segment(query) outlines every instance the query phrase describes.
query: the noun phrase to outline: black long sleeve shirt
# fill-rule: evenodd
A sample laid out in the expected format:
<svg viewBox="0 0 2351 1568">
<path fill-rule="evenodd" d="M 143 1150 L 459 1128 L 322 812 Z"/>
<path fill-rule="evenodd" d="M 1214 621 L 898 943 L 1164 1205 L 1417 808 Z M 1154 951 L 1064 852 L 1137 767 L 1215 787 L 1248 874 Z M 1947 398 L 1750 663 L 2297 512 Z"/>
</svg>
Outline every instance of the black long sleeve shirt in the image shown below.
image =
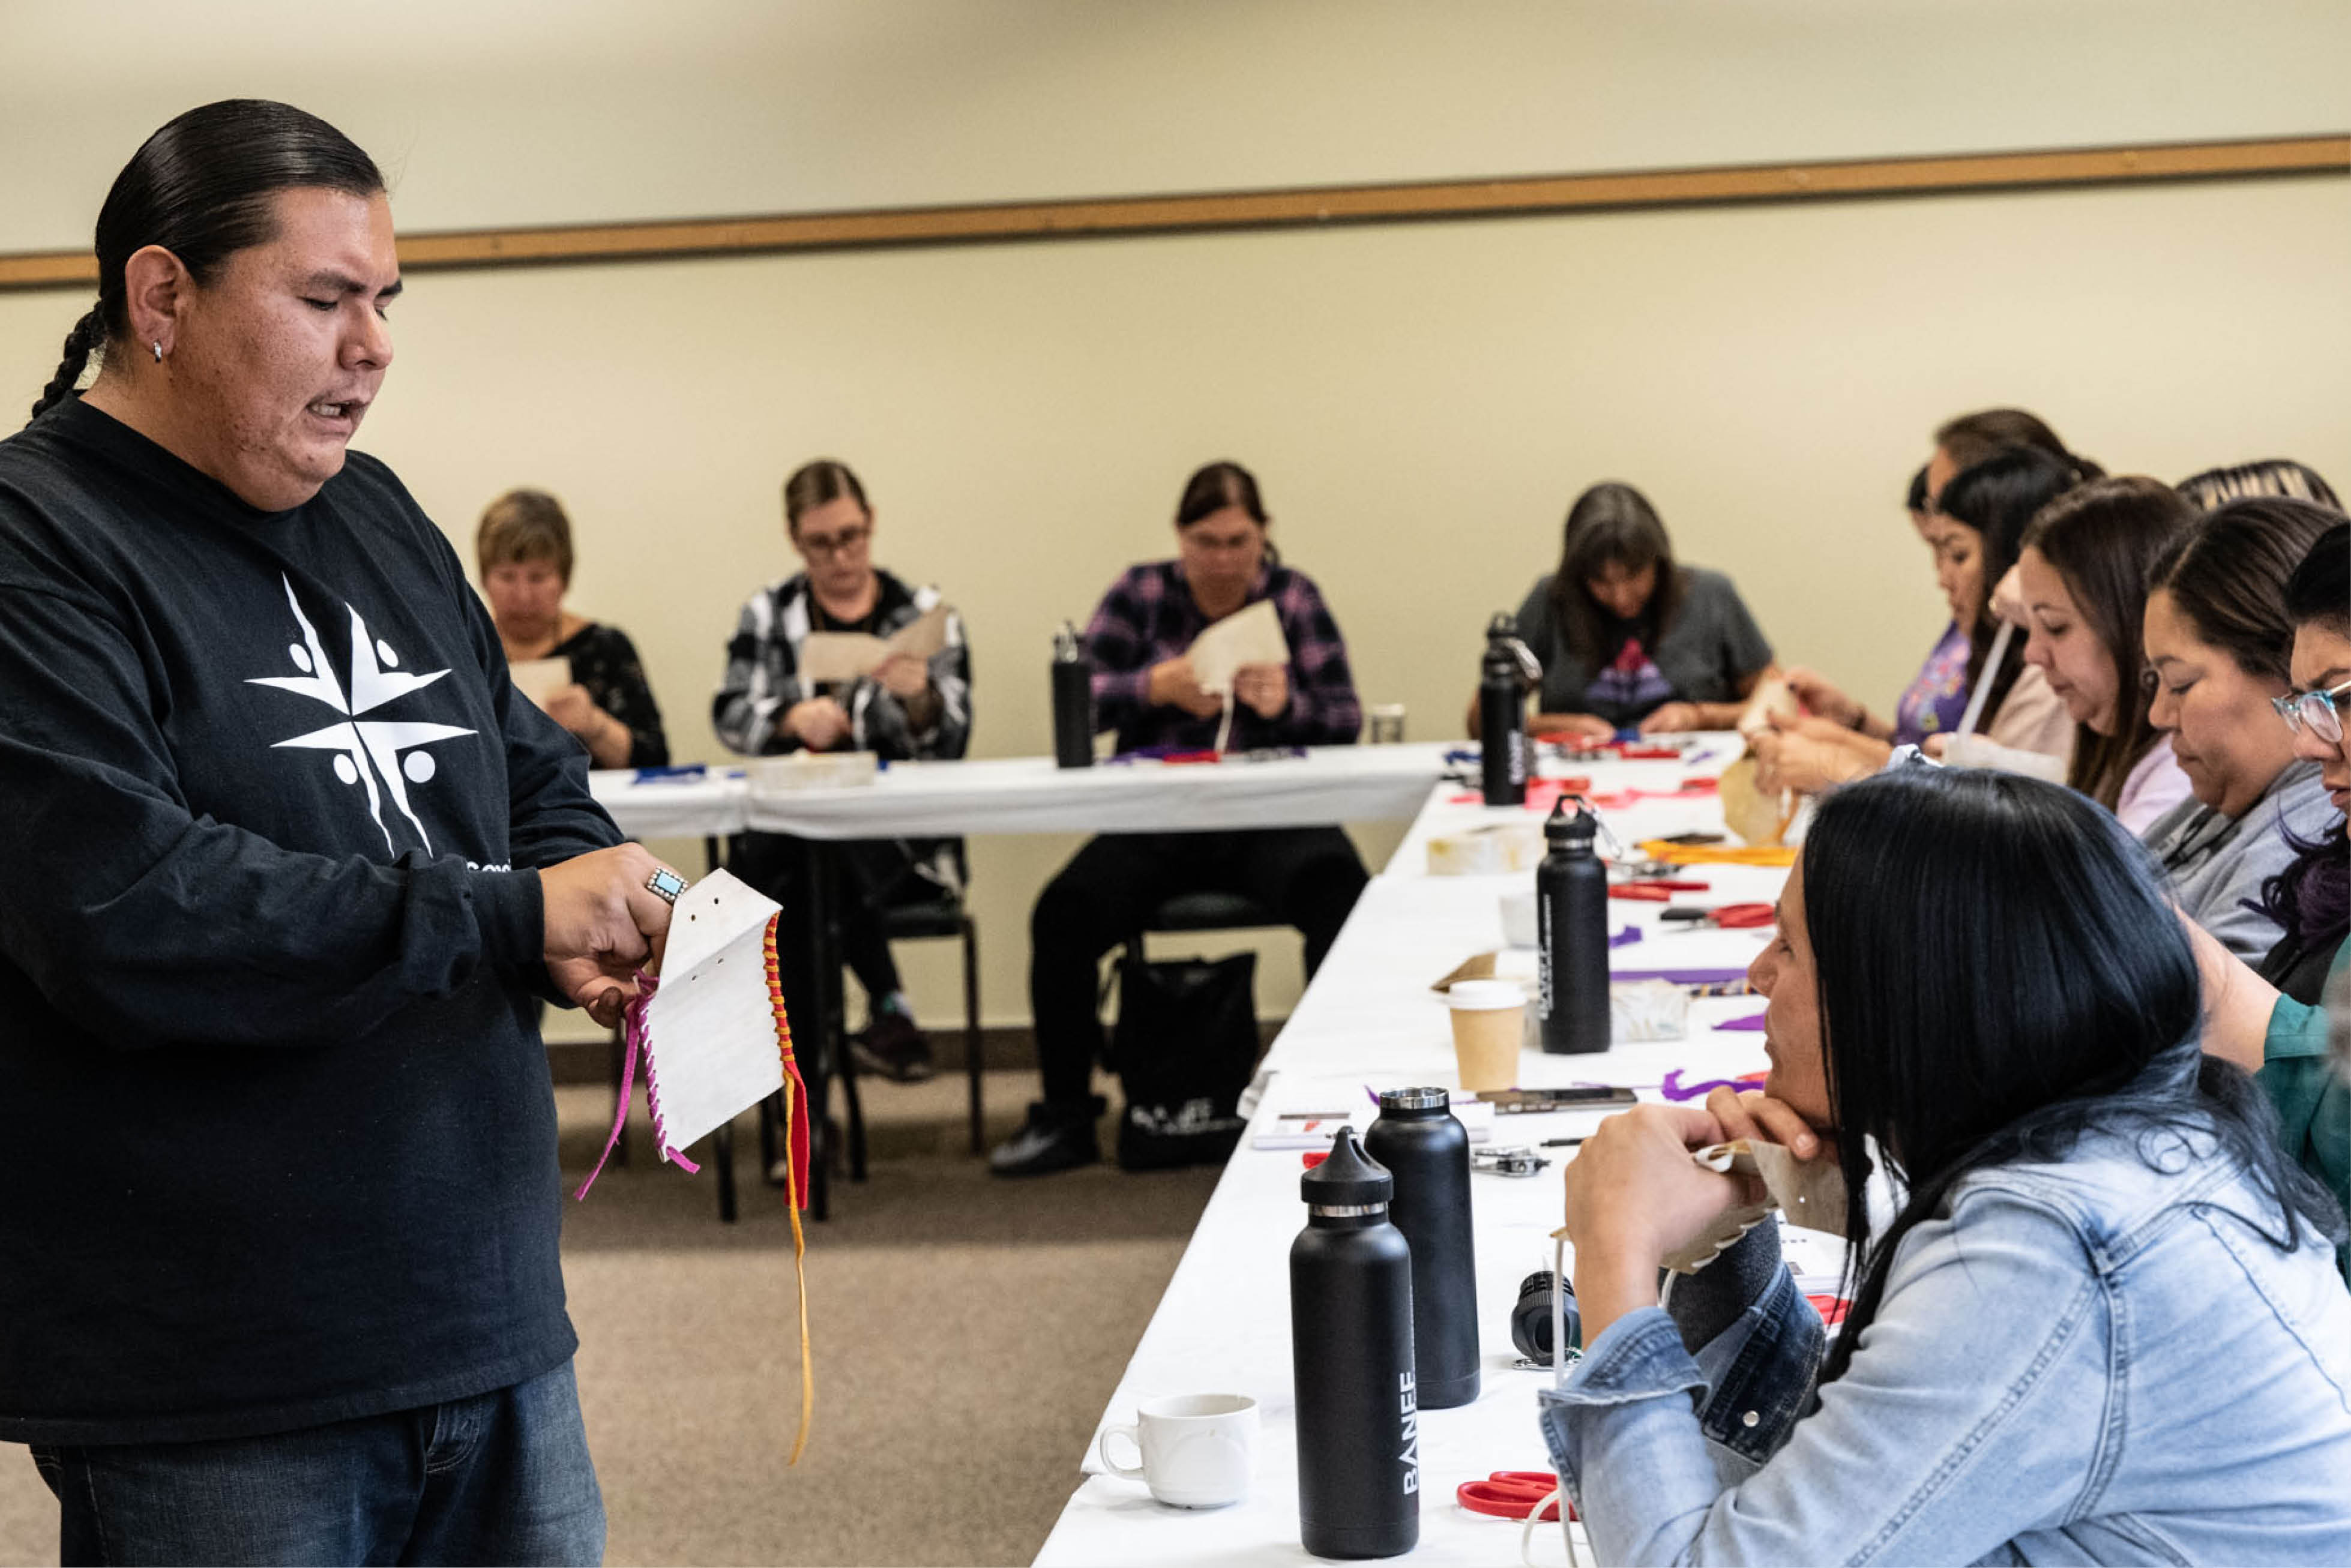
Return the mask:
<svg viewBox="0 0 2351 1568">
<path fill-rule="evenodd" d="M 86 1443 L 191 1440 L 289 1429 L 483 1393 L 560 1365 L 577 1343 L 563 1309 L 555 1115 L 532 994 L 544 985 L 538 868 L 620 841 L 588 793 L 581 748 L 509 685 L 499 642 L 448 544 L 384 465 L 359 454 L 304 507 L 265 514 L 106 414 L 71 399 L 0 445 L 0 1066 L 9 1115 L 0 1144 L 0 1439 Z"/>
</svg>

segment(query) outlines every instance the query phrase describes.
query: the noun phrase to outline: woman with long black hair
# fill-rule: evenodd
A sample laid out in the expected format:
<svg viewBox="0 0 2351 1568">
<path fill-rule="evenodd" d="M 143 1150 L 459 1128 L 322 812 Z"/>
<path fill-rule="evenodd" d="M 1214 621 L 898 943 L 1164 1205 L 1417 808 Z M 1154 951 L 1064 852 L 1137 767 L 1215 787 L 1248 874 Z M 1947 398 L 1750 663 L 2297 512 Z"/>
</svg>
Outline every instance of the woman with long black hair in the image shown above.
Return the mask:
<svg viewBox="0 0 2351 1568">
<path fill-rule="evenodd" d="M 1781 901 L 1779 935 L 1750 970 L 1763 995 L 1771 1076 L 1758 1097 L 1718 1091 L 1705 1107 L 1646 1105 L 1606 1122 L 1566 1171 L 1565 1216 L 1587 1353 L 1542 1409 L 1553 1456 L 1604 1562 L 2307 1562 L 2351 1560 L 2351 1301 L 2333 1267 L 2343 1213 L 2278 1147 L 2267 1105 L 2242 1069 L 2200 1051 L 2199 968 L 2148 860 L 2114 818 L 2077 793 L 2025 778 L 1911 765 L 1825 796 Z M 1689 1151 L 1735 1136 L 1768 1139 L 1840 1168 L 1855 1290 L 1834 1344 L 1780 1261 L 1775 1226 L 1759 1225 L 1657 1303 L 1661 1260 L 1751 1197 L 1741 1180 L 1698 1166 Z M 1899 1211 L 1881 1226 L 1865 1198 L 1875 1164 L 1894 1178 Z"/>
<path fill-rule="evenodd" d="M 1564 522 L 1561 565 L 1534 585 L 1517 613 L 1517 632 L 1542 666 L 1536 729 L 1607 737 L 1625 727 L 1656 732 L 1732 727 L 1747 698 L 1774 664 L 1772 652 L 1730 580 L 1720 572 L 1677 562 L 1664 524 L 1648 499 L 1630 485 L 1607 481 L 1587 488 L 1573 505 Z"/>
</svg>

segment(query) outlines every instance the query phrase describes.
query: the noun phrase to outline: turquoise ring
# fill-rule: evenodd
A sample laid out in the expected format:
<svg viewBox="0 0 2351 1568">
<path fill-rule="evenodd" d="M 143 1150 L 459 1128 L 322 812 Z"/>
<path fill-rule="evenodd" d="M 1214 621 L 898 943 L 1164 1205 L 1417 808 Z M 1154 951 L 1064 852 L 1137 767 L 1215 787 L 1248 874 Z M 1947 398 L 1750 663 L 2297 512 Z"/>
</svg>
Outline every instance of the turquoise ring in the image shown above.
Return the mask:
<svg viewBox="0 0 2351 1568">
<path fill-rule="evenodd" d="M 687 881 L 676 873 L 665 867 L 658 868 L 650 874 L 645 884 L 648 890 L 673 906 L 688 886 Z"/>
</svg>

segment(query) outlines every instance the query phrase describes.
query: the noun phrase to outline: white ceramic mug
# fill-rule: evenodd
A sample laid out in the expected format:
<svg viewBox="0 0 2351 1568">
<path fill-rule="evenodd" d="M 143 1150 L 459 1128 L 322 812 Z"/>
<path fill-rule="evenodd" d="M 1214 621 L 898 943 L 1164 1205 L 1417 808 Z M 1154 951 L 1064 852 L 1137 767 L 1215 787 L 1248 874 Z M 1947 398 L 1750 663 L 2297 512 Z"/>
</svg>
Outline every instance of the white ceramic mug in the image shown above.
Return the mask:
<svg viewBox="0 0 2351 1568">
<path fill-rule="evenodd" d="M 1142 1403 L 1135 1425 L 1105 1428 L 1099 1438 L 1100 1456 L 1108 1472 L 1124 1479 L 1144 1480 L 1157 1501 L 1173 1506 L 1203 1509 L 1231 1505 L 1247 1496 L 1259 1424 L 1257 1401 L 1248 1396 L 1232 1395 L 1188 1395 L 1159 1398 Z M 1140 1450 L 1140 1467 L 1123 1466 L 1111 1456 L 1111 1439 L 1123 1435 Z"/>
</svg>

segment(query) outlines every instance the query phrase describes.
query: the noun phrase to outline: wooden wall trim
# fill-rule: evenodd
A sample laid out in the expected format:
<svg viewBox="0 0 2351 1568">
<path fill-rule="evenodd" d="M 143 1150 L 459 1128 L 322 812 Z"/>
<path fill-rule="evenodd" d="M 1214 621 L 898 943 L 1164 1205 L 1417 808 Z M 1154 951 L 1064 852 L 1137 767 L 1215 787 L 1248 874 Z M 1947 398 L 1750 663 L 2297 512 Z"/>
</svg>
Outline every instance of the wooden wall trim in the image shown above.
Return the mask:
<svg viewBox="0 0 2351 1568">
<path fill-rule="evenodd" d="M 2255 141 L 2213 141 L 1517 178 L 931 207 L 403 235 L 398 244 L 403 267 L 415 269 L 559 264 L 718 255 L 990 243 L 1345 224 L 1473 218 L 1742 203 L 1830 200 L 2152 182 L 2245 179 L 2314 173 L 2351 173 L 2351 134 Z M 90 287 L 97 270 L 89 252 L 0 254 L 0 289 Z"/>
</svg>

